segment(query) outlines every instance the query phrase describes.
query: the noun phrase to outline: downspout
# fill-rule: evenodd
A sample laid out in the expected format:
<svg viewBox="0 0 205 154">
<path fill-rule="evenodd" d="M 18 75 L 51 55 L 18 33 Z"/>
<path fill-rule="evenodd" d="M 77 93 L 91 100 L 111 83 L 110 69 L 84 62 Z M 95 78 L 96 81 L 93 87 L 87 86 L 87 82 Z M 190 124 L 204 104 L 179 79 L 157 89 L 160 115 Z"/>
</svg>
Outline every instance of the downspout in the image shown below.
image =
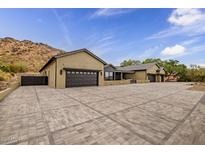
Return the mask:
<svg viewBox="0 0 205 154">
<path fill-rule="evenodd" d="M 56 87 L 57 83 L 56 85 L 57 79 L 57 60 L 56 58 L 55 69 L 55 89 Z"/>
</svg>

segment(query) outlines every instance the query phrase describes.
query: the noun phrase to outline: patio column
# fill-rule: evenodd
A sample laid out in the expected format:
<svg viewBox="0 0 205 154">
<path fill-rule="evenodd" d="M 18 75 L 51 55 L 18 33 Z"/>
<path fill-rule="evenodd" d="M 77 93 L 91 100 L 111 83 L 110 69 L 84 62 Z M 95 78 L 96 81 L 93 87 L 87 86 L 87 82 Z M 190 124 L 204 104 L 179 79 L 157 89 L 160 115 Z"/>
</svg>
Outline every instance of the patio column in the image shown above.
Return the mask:
<svg viewBox="0 0 205 154">
<path fill-rule="evenodd" d="M 116 72 L 113 72 L 113 80 L 117 79 L 116 78 Z"/>
</svg>

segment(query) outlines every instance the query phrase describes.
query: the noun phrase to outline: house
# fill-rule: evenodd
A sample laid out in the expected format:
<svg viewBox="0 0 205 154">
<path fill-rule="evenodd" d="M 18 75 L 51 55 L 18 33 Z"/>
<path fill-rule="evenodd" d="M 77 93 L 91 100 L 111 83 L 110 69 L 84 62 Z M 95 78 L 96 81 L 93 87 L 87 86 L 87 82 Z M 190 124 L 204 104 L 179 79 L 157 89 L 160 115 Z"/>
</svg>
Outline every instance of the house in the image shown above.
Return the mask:
<svg viewBox="0 0 205 154">
<path fill-rule="evenodd" d="M 178 81 L 180 77 L 178 76 L 177 72 L 173 72 L 173 73 L 166 76 L 165 77 L 165 81 L 170 82 L 177 82 Z"/>
<path fill-rule="evenodd" d="M 50 87 L 57 88 L 77 87 L 80 86 L 94 86 L 103 85 L 104 79 L 104 67 L 107 63 L 98 57 L 88 50 L 86 49 L 81 49 L 69 52 L 59 55 L 57 55 L 53 57 L 40 69 L 40 74 L 48 76 L 48 84 Z"/>
<path fill-rule="evenodd" d="M 105 72 L 105 80 L 112 80 L 110 79 L 116 80 L 131 79 L 137 82 L 140 81 L 160 82 L 164 82 L 165 77 L 165 73 L 164 69 L 157 64 L 155 63 L 149 63 L 147 64 L 142 64 L 132 65 L 124 67 L 117 67 L 110 65 L 106 65 L 104 70 Z"/>
<path fill-rule="evenodd" d="M 107 64 L 106 66 L 105 64 L 104 71 L 104 80 L 121 80 L 126 79 L 125 76 L 125 74 L 132 74 L 135 72 L 131 70 L 125 70 L 117 69 L 120 67 L 114 66 L 111 64 Z"/>
<path fill-rule="evenodd" d="M 40 70 L 41 75 L 48 76 L 48 84 L 50 87 L 57 88 L 78 87 L 81 86 L 99 86 L 103 85 L 124 84 L 128 84 L 134 81 L 135 82 L 143 81 L 158 82 L 164 81 L 164 77 L 165 73 L 163 68 L 159 67 L 158 65 L 154 63 L 146 64 L 142 64 L 123 67 L 118 67 L 111 65 L 113 64 L 108 64 L 100 58 L 95 55 L 87 49 L 81 49 L 69 52 L 52 57 Z"/>
</svg>

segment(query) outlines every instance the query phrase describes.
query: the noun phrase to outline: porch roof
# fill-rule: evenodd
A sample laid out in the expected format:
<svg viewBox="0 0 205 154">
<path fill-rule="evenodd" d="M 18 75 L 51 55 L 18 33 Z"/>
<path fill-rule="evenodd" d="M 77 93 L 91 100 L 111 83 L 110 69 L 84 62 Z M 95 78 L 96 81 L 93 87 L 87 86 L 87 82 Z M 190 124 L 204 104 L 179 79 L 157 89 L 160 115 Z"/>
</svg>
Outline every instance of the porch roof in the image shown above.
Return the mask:
<svg viewBox="0 0 205 154">
<path fill-rule="evenodd" d="M 116 70 L 113 72 L 126 73 L 131 73 L 131 74 L 135 72 L 133 71 L 121 70 Z"/>
</svg>

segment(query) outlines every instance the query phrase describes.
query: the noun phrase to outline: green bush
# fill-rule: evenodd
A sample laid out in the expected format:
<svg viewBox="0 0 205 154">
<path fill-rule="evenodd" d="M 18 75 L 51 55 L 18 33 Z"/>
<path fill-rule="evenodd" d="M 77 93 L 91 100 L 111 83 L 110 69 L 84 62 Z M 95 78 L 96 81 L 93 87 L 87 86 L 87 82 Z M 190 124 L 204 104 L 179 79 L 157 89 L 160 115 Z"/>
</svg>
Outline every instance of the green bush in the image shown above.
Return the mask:
<svg viewBox="0 0 205 154">
<path fill-rule="evenodd" d="M 10 65 L 8 64 L 0 64 L 0 70 L 2 70 L 4 72 L 11 72 L 10 67 Z"/>
<path fill-rule="evenodd" d="M 201 68 L 190 68 L 186 70 L 188 71 L 187 72 L 183 78 L 183 81 L 187 81 L 198 82 L 204 82 L 205 80 L 205 69 Z"/>
<path fill-rule="evenodd" d="M 17 64 L 0 64 L 0 70 L 4 71 L 2 72 L 15 73 L 20 73 L 28 71 L 27 70 L 27 69 L 26 65 L 19 63 L 15 63 Z"/>
<path fill-rule="evenodd" d="M 21 64 L 14 64 L 10 65 L 10 71 L 14 73 L 19 73 L 26 72 L 27 71 L 27 67 L 25 65 Z"/>
</svg>

